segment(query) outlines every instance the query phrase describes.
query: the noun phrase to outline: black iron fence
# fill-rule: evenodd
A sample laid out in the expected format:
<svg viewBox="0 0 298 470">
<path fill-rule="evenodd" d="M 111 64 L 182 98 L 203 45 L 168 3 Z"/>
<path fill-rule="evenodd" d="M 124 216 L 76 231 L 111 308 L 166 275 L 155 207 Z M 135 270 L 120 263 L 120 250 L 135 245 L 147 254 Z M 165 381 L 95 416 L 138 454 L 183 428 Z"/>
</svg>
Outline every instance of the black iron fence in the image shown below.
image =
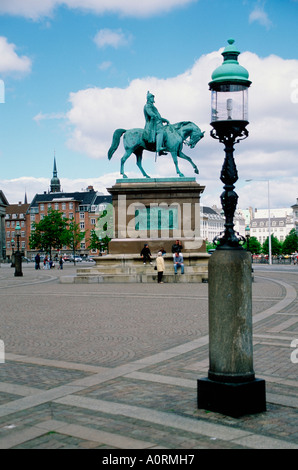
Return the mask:
<svg viewBox="0 0 298 470">
<path fill-rule="evenodd" d="M 297 262 L 297 260 L 294 261 L 292 257 L 290 256 L 272 256 L 272 264 L 281 264 L 285 265 L 296 264 Z M 252 262 L 255 264 L 269 264 L 269 258 L 268 256 L 264 256 L 256 257 L 253 256 L 252 258 Z"/>
</svg>

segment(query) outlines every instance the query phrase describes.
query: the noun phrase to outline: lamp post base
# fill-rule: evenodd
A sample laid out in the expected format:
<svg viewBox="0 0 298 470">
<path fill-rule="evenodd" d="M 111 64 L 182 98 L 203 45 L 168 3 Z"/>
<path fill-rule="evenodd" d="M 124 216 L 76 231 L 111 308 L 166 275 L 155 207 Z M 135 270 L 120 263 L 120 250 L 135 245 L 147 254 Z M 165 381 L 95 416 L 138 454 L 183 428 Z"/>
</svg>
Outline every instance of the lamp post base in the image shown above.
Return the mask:
<svg viewBox="0 0 298 470">
<path fill-rule="evenodd" d="M 249 414 L 254 414 L 266 411 L 266 402 L 265 381 L 261 379 L 254 379 L 253 381 L 241 383 L 230 383 L 218 382 L 211 380 L 208 378 L 202 378 L 197 381 L 197 400 L 198 408 L 216 412 L 236 418 Z"/>
</svg>

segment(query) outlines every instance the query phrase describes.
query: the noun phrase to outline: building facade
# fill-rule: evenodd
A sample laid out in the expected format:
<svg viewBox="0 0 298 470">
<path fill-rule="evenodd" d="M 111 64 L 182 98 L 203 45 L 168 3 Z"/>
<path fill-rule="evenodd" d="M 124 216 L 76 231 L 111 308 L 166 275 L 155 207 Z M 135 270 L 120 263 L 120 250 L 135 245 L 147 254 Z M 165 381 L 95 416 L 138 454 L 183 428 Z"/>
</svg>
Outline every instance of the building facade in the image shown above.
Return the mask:
<svg viewBox="0 0 298 470">
<path fill-rule="evenodd" d="M 5 226 L 5 222 L 6 210 L 9 204 L 3 192 L 0 189 L 0 262 L 4 260 L 6 257 L 6 243 Z"/>
<path fill-rule="evenodd" d="M 296 232 L 298 235 L 298 197 L 296 200 L 296 203 L 292 206 L 291 207 L 293 211 L 293 223 L 295 230 L 296 228 Z"/>
<path fill-rule="evenodd" d="M 17 204 L 11 204 L 6 207 L 5 224 L 6 246 L 6 256 L 8 261 L 11 260 L 13 254 L 17 249 L 17 245 L 18 241 L 15 232 L 15 228 L 18 222 L 21 228 L 21 231 L 19 239 L 19 247 L 20 251 L 24 253 L 24 256 L 27 256 L 27 250 L 28 246 L 27 241 L 27 231 L 26 214 L 29 207 L 28 203 L 23 204 L 20 202 Z"/>
<path fill-rule="evenodd" d="M 278 209 L 271 209 L 270 212 L 267 209 L 255 210 L 253 217 L 250 223 L 250 236 L 256 237 L 259 242 L 263 244 L 269 236 L 269 225 L 270 227 L 270 233 L 281 242 L 283 242 L 290 231 L 294 228 L 293 209 L 287 208 L 280 208 Z M 298 212 L 298 205 L 297 210 Z"/>
<path fill-rule="evenodd" d="M 85 237 L 82 239 L 80 247 L 76 254 L 86 256 L 90 254 L 88 239 L 89 239 L 92 229 L 95 229 L 100 213 L 111 201 L 111 196 L 101 194 L 95 191 L 93 187 L 89 186 L 86 191 L 76 192 L 53 192 L 40 194 L 36 194 L 27 211 L 27 227 L 28 225 L 27 235 L 28 257 L 33 259 L 38 250 L 30 249 L 29 244 L 30 235 L 34 229 L 34 224 L 38 224 L 51 210 L 56 210 L 63 214 L 63 217 L 74 221 L 74 223 L 78 224 L 81 232 L 85 232 Z M 64 255 L 72 254 L 71 249 L 65 245 L 60 252 Z M 97 250 L 93 250 L 91 254 L 97 254 Z"/>
</svg>

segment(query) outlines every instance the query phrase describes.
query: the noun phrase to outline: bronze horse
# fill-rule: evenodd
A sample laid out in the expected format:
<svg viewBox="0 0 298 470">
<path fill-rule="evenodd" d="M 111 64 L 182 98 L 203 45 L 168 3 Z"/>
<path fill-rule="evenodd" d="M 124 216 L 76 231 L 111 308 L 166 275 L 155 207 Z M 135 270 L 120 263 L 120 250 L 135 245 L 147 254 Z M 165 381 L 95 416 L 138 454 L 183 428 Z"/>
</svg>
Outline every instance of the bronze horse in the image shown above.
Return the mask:
<svg viewBox="0 0 298 470">
<path fill-rule="evenodd" d="M 189 157 L 182 152 L 183 143 L 191 147 L 189 148 L 194 148 L 197 143 L 204 137 L 204 132 L 201 131 L 200 128 L 190 121 L 184 121 L 174 124 L 167 124 L 164 128 L 164 142 L 165 152 L 171 153 L 177 174 L 181 177 L 185 176 L 179 170 L 177 157 L 187 160 L 194 167 L 194 172 L 198 174 L 199 170 L 190 157 Z M 155 143 L 148 143 L 144 129 L 136 128 L 131 130 L 119 129 L 115 130 L 112 143 L 108 153 L 108 158 L 110 160 L 120 144 L 120 140 L 123 134 L 123 142 L 125 150 L 125 154 L 121 159 L 121 163 L 120 172 L 125 179 L 127 176 L 124 172 L 124 165 L 126 161 L 132 154 L 136 155 L 137 162 L 136 162 L 139 169 L 146 178 L 151 178 L 145 171 L 142 166 L 142 156 L 144 149 L 156 153 L 156 147 Z"/>
</svg>

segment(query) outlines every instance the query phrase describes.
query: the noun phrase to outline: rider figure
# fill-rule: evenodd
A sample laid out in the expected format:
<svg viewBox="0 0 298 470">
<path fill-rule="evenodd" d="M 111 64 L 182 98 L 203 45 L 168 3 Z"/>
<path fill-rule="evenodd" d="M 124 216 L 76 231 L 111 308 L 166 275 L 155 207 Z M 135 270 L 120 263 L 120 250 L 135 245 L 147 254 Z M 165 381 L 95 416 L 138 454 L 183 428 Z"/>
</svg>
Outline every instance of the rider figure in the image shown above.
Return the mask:
<svg viewBox="0 0 298 470">
<path fill-rule="evenodd" d="M 157 109 L 154 105 L 154 95 L 147 91 L 147 102 L 144 108 L 144 113 L 146 122 L 145 127 L 145 134 L 147 139 L 150 144 L 156 142 L 156 150 L 160 155 L 164 153 L 165 147 L 163 147 L 164 135 L 164 128 L 163 123 L 169 124 L 168 120 L 161 117 Z"/>
</svg>

